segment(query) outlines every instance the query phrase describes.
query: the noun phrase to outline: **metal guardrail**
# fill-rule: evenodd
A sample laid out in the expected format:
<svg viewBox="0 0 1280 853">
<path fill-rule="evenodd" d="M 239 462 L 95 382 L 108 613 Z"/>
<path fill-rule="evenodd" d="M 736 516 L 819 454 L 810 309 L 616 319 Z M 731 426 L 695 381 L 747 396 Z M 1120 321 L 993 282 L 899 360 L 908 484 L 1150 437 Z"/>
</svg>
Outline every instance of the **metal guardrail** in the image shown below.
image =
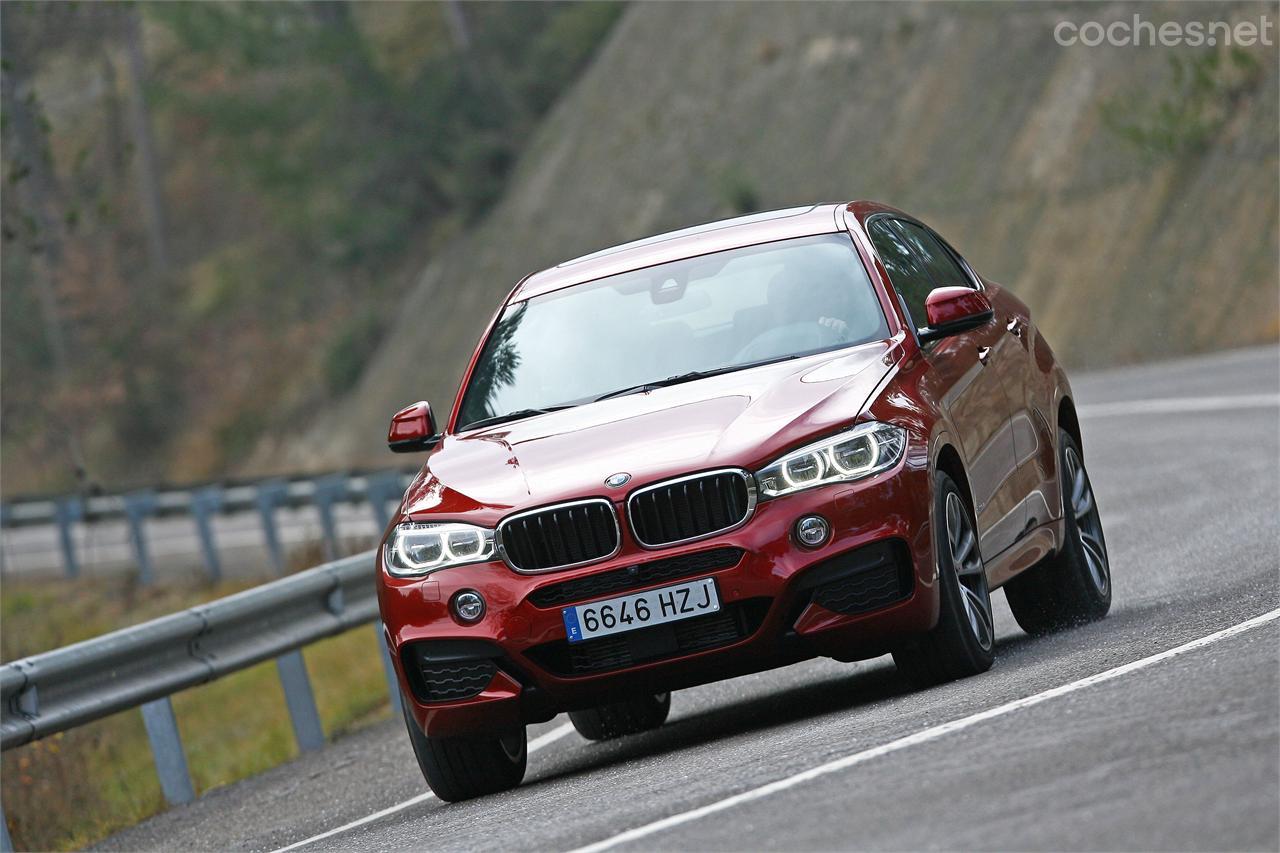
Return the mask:
<svg viewBox="0 0 1280 853">
<path fill-rule="evenodd" d="M 80 574 L 80 562 L 75 546 L 74 527 L 79 524 L 122 518 L 128 523 L 130 541 L 142 585 L 152 582 L 155 573 L 147 543 L 146 521 L 150 518 L 189 515 L 195 524 L 206 572 L 213 582 L 221 578 L 221 563 L 212 523 L 213 515 L 256 510 L 261 517 L 265 547 L 277 573 L 284 574 L 285 558 L 276 523 L 275 511 L 282 507 L 314 506 L 319 514 L 326 558 L 333 559 L 340 550 L 333 506 L 340 503 L 369 503 L 378 529 L 385 529 L 389 520 L 388 504 L 399 499 L 413 474 L 401 469 L 353 475 L 333 474 L 291 480 L 273 478 L 253 483 L 225 486 L 214 484 L 179 490 L 141 490 L 123 494 L 45 498 L 0 504 L 0 527 L 10 528 L 49 524 L 57 525 L 64 573 L 73 578 Z"/>
<path fill-rule="evenodd" d="M 301 647 L 376 620 L 378 613 L 373 576 L 373 552 L 365 552 L 145 623 L 0 666 L 0 749 L 6 750 L 132 708 L 140 706 L 164 796 L 172 804 L 190 802 L 195 796 L 170 698 L 171 694 L 275 658 L 299 750 L 306 751 L 323 747 L 324 737 Z M 376 637 L 388 683 L 392 706 L 398 710 L 401 695 L 379 626 Z M 1 840 L 4 850 L 13 850 L 6 829 Z"/>
<path fill-rule="evenodd" d="M 242 511 L 256 508 L 258 491 L 263 484 L 282 485 L 281 502 L 295 507 L 313 502 L 318 483 L 322 489 L 339 484 L 350 500 L 363 500 L 370 481 L 389 475 L 404 475 L 411 472 L 401 469 L 394 470 L 352 474 L 345 472 L 285 478 L 275 477 L 247 483 L 223 484 L 214 482 L 174 489 L 144 489 L 125 493 L 96 495 L 85 497 L 73 495 L 20 499 L 6 502 L 3 526 L 12 527 L 55 523 L 59 504 L 79 501 L 87 518 L 96 519 L 121 518 L 127 515 L 129 498 L 135 495 L 150 494 L 154 502 L 152 514 L 162 516 L 190 513 L 196 496 L 205 491 L 221 491 L 224 511 Z"/>
</svg>

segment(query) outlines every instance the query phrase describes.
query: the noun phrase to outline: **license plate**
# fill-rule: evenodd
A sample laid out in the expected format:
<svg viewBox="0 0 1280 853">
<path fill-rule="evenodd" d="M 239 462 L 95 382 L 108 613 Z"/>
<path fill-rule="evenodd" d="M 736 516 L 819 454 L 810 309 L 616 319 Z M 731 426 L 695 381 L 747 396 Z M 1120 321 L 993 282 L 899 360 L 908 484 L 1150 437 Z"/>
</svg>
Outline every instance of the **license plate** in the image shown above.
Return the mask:
<svg viewBox="0 0 1280 853">
<path fill-rule="evenodd" d="M 718 611 L 720 607 L 716 586 L 713 577 L 697 580 L 563 609 L 562 614 L 569 642 L 578 642 L 598 637 L 689 618 Z"/>
</svg>

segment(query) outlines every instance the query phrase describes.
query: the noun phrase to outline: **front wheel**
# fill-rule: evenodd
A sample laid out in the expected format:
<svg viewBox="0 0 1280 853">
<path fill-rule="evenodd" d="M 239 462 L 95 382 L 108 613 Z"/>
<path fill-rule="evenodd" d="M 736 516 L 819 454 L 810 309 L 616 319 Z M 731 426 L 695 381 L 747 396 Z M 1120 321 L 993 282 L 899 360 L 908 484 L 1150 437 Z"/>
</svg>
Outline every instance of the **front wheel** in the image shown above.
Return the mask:
<svg viewBox="0 0 1280 853">
<path fill-rule="evenodd" d="M 408 710 L 408 699 L 402 702 L 405 720 L 413 749 L 421 770 L 429 786 L 440 800 L 454 802 L 511 789 L 519 785 L 523 778 L 527 762 L 526 734 L 523 726 L 501 735 L 470 737 L 430 737 L 424 734 Z"/>
<path fill-rule="evenodd" d="M 994 661 L 994 632 L 989 591 L 972 515 L 955 482 L 945 473 L 935 473 L 934 535 L 940 597 L 939 623 L 927 634 L 893 652 L 895 664 L 906 679 L 918 686 L 928 686 L 977 674 L 988 670 Z"/>
<path fill-rule="evenodd" d="M 1065 520 L 1065 539 L 1057 553 L 1012 579 L 1005 585 L 1006 597 L 1016 621 L 1029 634 L 1037 635 L 1102 618 L 1109 610 L 1112 598 L 1109 559 L 1097 505 L 1079 447 L 1067 432 L 1059 431 L 1059 477 Z"/>
<path fill-rule="evenodd" d="M 608 704 L 589 709 L 569 712 L 570 721 L 581 736 L 596 741 L 607 740 L 656 728 L 664 723 L 670 711 L 671 698 L 669 692 Z"/>
</svg>

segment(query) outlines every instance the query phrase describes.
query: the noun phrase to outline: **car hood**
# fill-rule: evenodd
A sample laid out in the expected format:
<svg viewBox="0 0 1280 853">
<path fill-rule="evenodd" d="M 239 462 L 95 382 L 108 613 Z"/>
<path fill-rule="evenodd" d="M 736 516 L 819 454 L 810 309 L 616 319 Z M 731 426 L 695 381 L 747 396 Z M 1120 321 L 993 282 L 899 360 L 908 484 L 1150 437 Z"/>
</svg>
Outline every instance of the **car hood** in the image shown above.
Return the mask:
<svg viewBox="0 0 1280 853">
<path fill-rule="evenodd" d="M 489 524 L 511 511 L 579 497 L 605 496 L 617 499 L 637 486 L 689 472 L 725 466 L 755 467 L 802 441 L 842 427 L 859 414 L 890 368 L 892 341 L 881 341 L 838 351 L 756 367 L 652 391 L 624 396 L 462 434 L 445 436 L 407 492 L 403 508 L 407 516 L 473 516 Z M 603 480 L 616 473 L 631 474 L 630 483 L 614 491 Z"/>
</svg>

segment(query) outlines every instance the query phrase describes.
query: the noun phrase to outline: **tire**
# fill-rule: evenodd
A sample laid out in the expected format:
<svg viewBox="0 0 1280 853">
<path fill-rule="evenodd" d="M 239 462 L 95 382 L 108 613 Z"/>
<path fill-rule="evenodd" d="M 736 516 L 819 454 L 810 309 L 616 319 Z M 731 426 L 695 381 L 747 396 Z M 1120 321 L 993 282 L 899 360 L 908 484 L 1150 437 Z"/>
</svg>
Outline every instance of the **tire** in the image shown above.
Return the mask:
<svg viewBox="0 0 1280 853">
<path fill-rule="evenodd" d="M 1012 579 L 1004 587 L 1010 608 L 1020 627 L 1029 634 L 1039 635 L 1100 619 L 1108 612 L 1113 597 L 1108 554 L 1097 505 L 1078 445 L 1067 432 L 1059 431 L 1059 470 L 1065 520 L 1065 540 L 1057 553 Z"/>
<path fill-rule="evenodd" d="M 994 633 L 989 592 L 972 513 L 954 481 L 944 472 L 936 472 L 934 478 L 934 534 L 940 596 L 939 621 L 932 630 L 915 641 L 893 651 L 893 657 L 900 673 L 915 686 L 925 687 L 981 673 L 989 669 L 994 661 Z"/>
<path fill-rule="evenodd" d="M 604 741 L 657 728 L 665 722 L 669 714 L 671 699 L 671 693 L 663 693 L 604 705 L 591 709 L 569 712 L 570 720 L 575 728 L 584 738 L 595 741 Z"/>
<path fill-rule="evenodd" d="M 460 737 L 427 737 L 408 711 L 408 699 L 402 701 L 406 725 L 415 755 L 426 782 L 439 799 L 446 802 L 455 802 L 516 788 L 523 779 L 527 762 L 527 747 L 524 726 L 500 736 Z"/>
</svg>

